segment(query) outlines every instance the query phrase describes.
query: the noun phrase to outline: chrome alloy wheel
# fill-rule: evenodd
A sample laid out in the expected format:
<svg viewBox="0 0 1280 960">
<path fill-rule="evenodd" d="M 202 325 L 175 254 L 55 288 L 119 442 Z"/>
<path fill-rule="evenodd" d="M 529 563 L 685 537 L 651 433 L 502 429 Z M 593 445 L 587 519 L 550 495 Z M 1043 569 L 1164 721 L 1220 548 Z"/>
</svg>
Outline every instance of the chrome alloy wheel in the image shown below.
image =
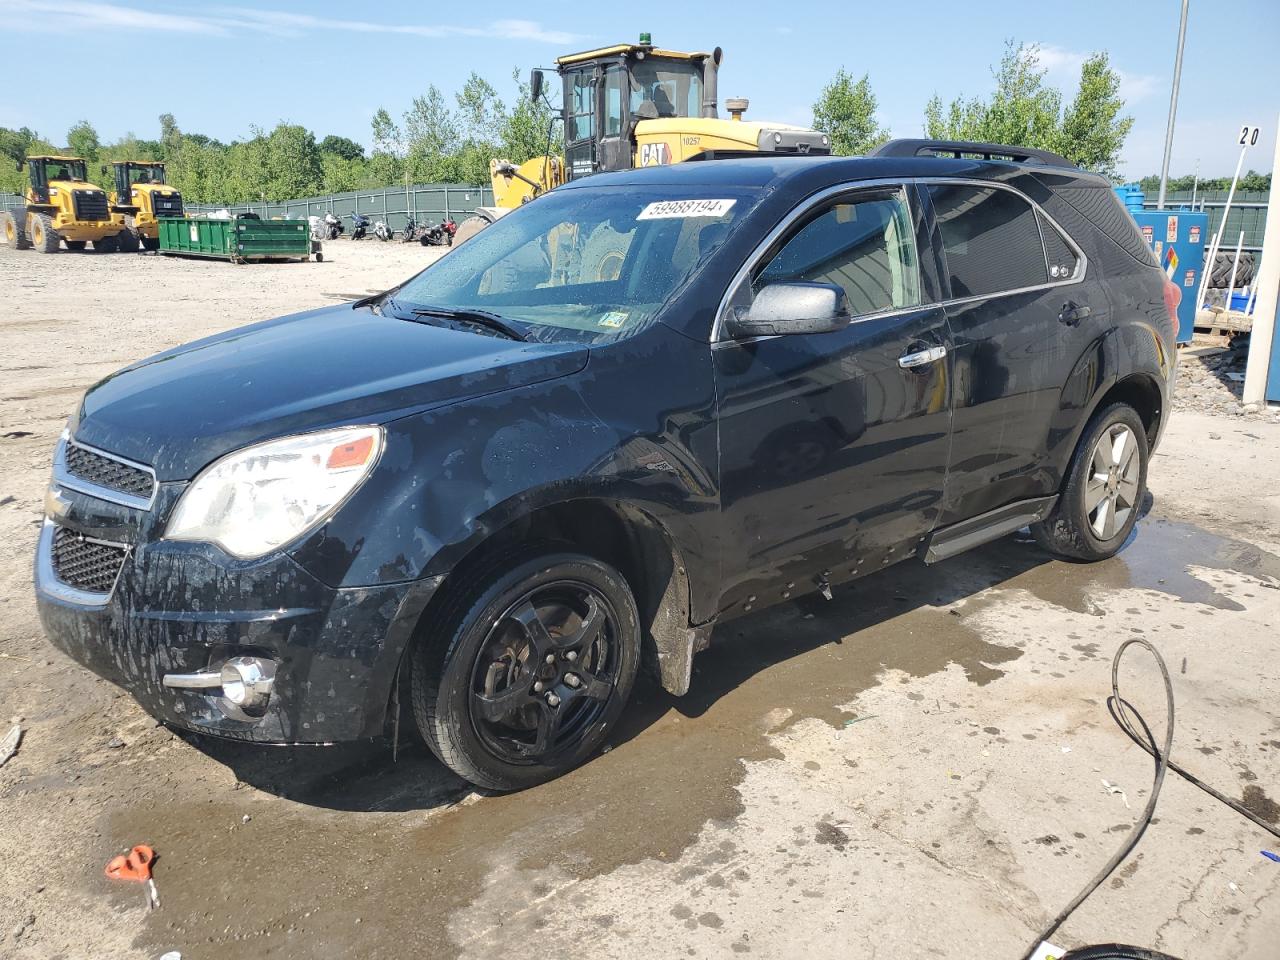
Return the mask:
<svg viewBox="0 0 1280 960">
<path fill-rule="evenodd" d="M 1110 541 L 1124 528 L 1132 511 L 1137 508 L 1140 489 L 1141 459 L 1138 455 L 1138 440 L 1130 426 L 1117 422 L 1107 429 L 1098 440 L 1091 455 L 1091 466 L 1085 489 L 1085 509 L 1092 532 L 1099 541 Z"/>
</svg>

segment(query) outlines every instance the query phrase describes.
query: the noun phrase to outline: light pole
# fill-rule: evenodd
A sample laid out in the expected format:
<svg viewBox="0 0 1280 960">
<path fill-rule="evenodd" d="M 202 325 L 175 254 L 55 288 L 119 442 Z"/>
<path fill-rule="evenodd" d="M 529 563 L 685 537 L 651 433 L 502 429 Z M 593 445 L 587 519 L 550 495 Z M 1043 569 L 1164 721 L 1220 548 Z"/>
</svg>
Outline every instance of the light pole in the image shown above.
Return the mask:
<svg viewBox="0 0 1280 960">
<path fill-rule="evenodd" d="M 1179 32 L 1168 118 L 1161 173 L 1157 209 L 1164 209 L 1165 205 L 1168 174 L 1172 150 L 1177 107 L 1188 14 L 1189 0 L 1182 0 Z"/>
</svg>

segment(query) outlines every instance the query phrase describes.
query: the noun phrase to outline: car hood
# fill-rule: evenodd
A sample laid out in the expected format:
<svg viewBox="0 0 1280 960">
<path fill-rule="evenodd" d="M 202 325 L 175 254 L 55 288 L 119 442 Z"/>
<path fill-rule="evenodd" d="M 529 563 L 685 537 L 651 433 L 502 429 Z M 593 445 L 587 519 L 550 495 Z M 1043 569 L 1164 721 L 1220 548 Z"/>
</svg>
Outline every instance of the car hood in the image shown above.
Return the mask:
<svg viewBox="0 0 1280 960">
<path fill-rule="evenodd" d="M 72 427 L 77 441 L 153 467 L 160 481 L 189 479 L 211 461 L 235 449 L 261 440 L 344 424 L 383 422 L 428 408 L 572 374 L 585 366 L 589 352 L 581 345 L 530 343 L 400 320 L 347 304 L 298 314 L 230 331 L 159 354 L 105 378 L 86 392 Z"/>
</svg>

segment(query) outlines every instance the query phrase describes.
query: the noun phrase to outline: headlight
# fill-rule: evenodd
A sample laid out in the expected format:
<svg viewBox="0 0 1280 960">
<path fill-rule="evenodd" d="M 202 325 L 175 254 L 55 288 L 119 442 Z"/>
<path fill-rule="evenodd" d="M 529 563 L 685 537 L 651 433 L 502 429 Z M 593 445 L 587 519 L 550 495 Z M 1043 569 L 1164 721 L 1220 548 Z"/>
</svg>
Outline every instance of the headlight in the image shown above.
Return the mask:
<svg viewBox="0 0 1280 960">
<path fill-rule="evenodd" d="M 370 473 L 381 451 L 384 431 L 378 426 L 367 426 L 331 430 L 260 443 L 229 454 L 203 470 L 182 495 L 167 526 L 165 537 L 172 540 L 211 542 L 240 559 L 258 558 L 291 542 L 327 519 Z"/>
</svg>

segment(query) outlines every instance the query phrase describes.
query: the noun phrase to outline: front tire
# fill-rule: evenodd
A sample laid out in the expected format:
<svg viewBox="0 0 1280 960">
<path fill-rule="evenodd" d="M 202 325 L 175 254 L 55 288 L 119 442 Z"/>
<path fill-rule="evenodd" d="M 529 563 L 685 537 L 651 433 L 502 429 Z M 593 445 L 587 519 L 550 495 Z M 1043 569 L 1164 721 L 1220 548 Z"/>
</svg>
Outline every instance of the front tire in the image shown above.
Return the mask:
<svg viewBox="0 0 1280 960">
<path fill-rule="evenodd" d="M 1046 519 L 1032 526 L 1032 533 L 1044 548 L 1063 558 L 1084 561 L 1096 561 L 1112 557 L 1123 545 L 1136 523 L 1145 492 L 1149 450 L 1145 428 L 1136 411 L 1125 403 L 1115 403 L 1098 412 L 1090 421 L 1079 442 L 1057 503 Z"/>
<path fill-rule="evenodd" d="M 42 213 L 36 213 L 31 215 L 29 224 L 31 245 L 38 251 L 44 253 L 55 253 L 59 251 L 61 238 L 52 225 L 52 218 Z"/>
<path fill-rule="evenodd" d="M 519 790 L 555 778 L 582 763 L 598 748 L 619 717 L 631 692 L 639 663 L 640 631 L 635 601 L 626 582 L 614 568 L 588 556 L 549 548 L 512 557 L 463 583 L 434 624 L 439 632 L 420 639 L 411 656 L 412 703 L 418 728 L 434 754 L 458 775 L 483 788 L 502 791 Z"/>
</svg>

